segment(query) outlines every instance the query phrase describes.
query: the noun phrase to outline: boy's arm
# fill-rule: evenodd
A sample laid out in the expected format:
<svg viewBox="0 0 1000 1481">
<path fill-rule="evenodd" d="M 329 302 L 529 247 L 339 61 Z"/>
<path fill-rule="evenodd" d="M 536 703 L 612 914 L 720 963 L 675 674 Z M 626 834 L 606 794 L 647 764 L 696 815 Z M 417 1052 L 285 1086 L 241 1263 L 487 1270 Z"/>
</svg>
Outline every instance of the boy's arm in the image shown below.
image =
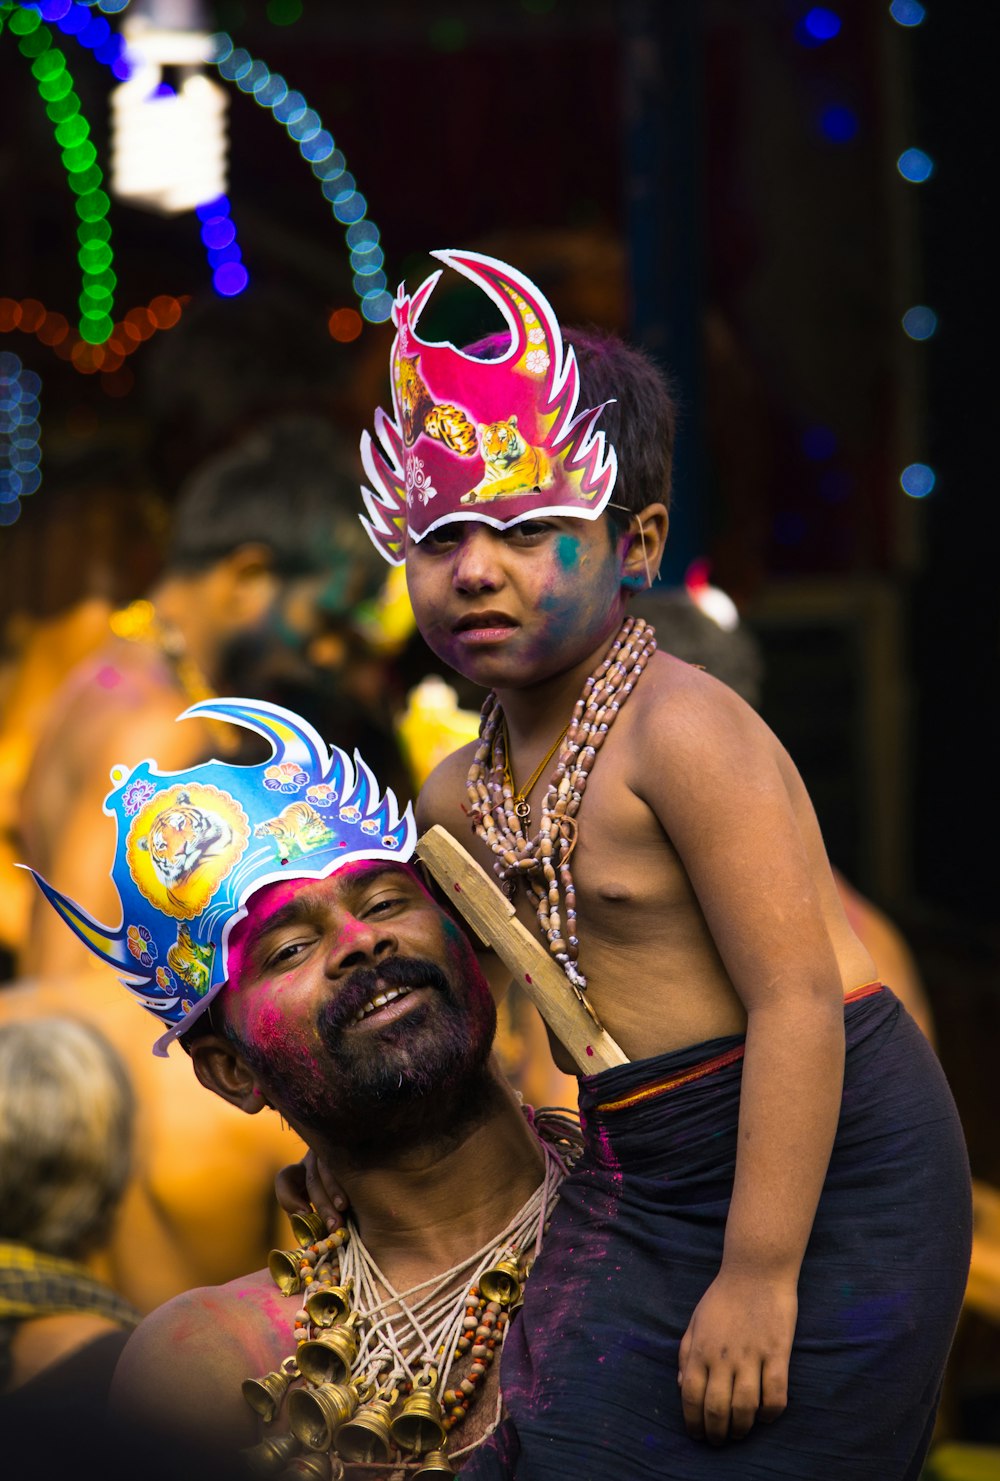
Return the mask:
<svg viewBox="0 0 1000 1481">
<path fill-rule="evenodd" d="M 483 857 L 482 845 L 477 849 L 478 839 L 473 830 L 466 790 L 466 779 L 477 743 L 471 743 L 450 754 L 432 772 L 421 789 L 414 809 L 418 832 L 422 834 L 433 825 L 440 825 L 476 857 L 493 879 L 491 860 Z M 495 1000 L 500 1003 L 511 984 L 510 972 L 500 959 L 479 940 L 473 937 L 472 943 L 476 951 L 480 967 L 486 977 Z M 453 902 L 441 899 L 444 907 L 454 914 Z M 458 917 L 460 923 L 468 933 L 470 928 L 462 918 Z"/>
<path fill-rule="evenodd" d="M 780 748 L 756 715 L 712 681 L 700 680 L 655 706 L 641 738 L 642 790 L 683 861 L 724 966 L 748 1014 L 735 1177 L 721 1269 L 696 1309 L 681 1345 L 679 1379 L 689 1432 L 717 1442 L 747 1433 L 755 1418 L 774 1419 L 787 1403 L 788 1362 L 796 1323 L 798 1275 L 827 1168 L 839 1114 L 844 1062 L 843 991 L 838 964 L 827 932 L 804 839 L 789 796 Z"/>
</svg>

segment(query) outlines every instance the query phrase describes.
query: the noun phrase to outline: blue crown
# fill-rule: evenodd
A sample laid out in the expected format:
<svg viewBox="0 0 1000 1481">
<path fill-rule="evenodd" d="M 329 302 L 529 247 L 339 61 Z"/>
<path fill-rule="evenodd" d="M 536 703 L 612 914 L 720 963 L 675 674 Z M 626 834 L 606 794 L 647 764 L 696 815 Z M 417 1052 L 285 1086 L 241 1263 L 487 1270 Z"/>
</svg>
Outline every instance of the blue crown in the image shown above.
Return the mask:
<svg viewBox="0 0 1000 1481">
<path fill-rule="evenodd" d="M 405 862 L 413 853 L 417 833 L 410 806 L 401 814 L 392 791 L 381 796 L 376 778 L 356 751 L 354 761 L 336 747 L 329 751 L 312 727 L 290 712 L 268 703 L 241 699 L 222 699 L 197 703 L 180 716 L 228 721 L 258 733 L 273 744 L 272 760 L 256 766 L 235 766 L 214 760 L 184 772 L 162 773 L 148 760 L 131 770 L 115 766 L 103 810 L 117 820 L 117 848 L 111 877 L 122 903 L 122 923 L 116 930 L 103 925 L 31 870 L 46 898 L 95 955 L 119 971 L 124 986 L 169 1028 L 153 1047 L 162 1056 L 170 1042 L 192 1024 L 227 978 L 228 938 L 250 895 L 268 883 L 289 878 L 324 878 L 346 862 L 389 857 Z"/>
</svg>

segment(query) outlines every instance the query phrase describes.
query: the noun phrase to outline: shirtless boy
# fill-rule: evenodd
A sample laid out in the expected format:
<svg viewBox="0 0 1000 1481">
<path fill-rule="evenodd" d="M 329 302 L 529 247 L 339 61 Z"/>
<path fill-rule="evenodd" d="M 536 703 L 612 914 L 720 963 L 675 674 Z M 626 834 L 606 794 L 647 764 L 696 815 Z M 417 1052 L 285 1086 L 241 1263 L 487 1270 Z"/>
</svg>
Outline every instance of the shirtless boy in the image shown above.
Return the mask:
<svg viewBox="0 0 1000 1481">
<path fill-rule="evenodd" d="M 601 335 L 562 335 L 549 306 L 523 274 L 475 253 L 436 254 L 488 293 L 511 331 L 466 353 L 418 338 L 415 325 L 437 278 L 398 300 L 392 361 L 395 420 L 378 414 L 379 444 L 365 440 L 367 529 L 389 560 L 404 563 L 420 632 L 442 660 L 491 692 L 480 743 L 454 753 L 430 776 L 419 801 L 420 824 L 442 823 L 499 875 L 632 1063 L 580 1081 L 587 1151 L 563 1193 L 524 1311 L 504 1351 L 502 1388 L 522 1445 L 521 1477 L 576 1477 L 916 1477 L 930 1437 L 942 1372 L 961 1302 L 969 1251 L 969 1172 L 954 1106 L 936 1060 L 846 922 L 811 804 L 791 759 L 757 715 L 721 683 L 653 648 L 641 623 L 626 631 L 629 594 L 651 583 L 665 542 L 674 410 L 661 376 L 642 354 Z M 613 666 L 591 691 L 607 708 L 586 713 L 585 684 L 621 635 L 625 669 Z M 623 1395 L 646 1412 L 646 1423 L 622 1424 Z M 697 1439 L 743 1443 L 708 1451 Z"/>
</svg>

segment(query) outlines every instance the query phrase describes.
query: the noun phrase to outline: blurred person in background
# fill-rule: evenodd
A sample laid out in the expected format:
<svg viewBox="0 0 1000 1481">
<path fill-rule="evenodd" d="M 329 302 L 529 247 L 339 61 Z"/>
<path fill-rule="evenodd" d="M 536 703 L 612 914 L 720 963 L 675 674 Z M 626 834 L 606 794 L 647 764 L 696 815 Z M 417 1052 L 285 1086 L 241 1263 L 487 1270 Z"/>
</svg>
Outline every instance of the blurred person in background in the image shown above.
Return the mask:
<svg viewBox="0 0 1000 1481">
<path fill-rule="evenodd" d="M 93 1029 L 68 1019 L 43 1018 L 0 1025 L 0 1395 L 31 1385 L 34 1393 L 71 1390 L 76 1398 L 103 1402 L 117 1358 L 140 1314 L 105 1284 L 106 1268 L 100 1252 L 108 1245 L 132 1165 L 134 1102 L 125 1066 L 106 1040 Z"/>
<path fill-rule="evenodd" d="M 157 756 L 172 771 L 216 756 L 235 759 L 240 732 L 216 722 L 174 723 L 177 713 L 222 687 L 269 699 L 310 696 L 313 709 L 350 690 L 357 671 L 359 700 L 341 707 L 364 727 L 372 659 L 354 619 L 378 591 L 384 572 L 356 517 L 356 455 L 323 417 L 286 415 L 264 424 L 196 471 L 180 490 L 164 571 L 146 597 L 111 615 L 107 641 L 72 671 L 48 708 L 21 802 L 20 853 L 98 916 L 115 912 L 106 863 L 114 824 L 100 815 L 112 768 L 125 757 Z M 250 1133 L 245 1118 L 221 1101 L 198 1097 L 192 1079 L 176 1065 L 154 1066 L 146 1043 L 122 1010 L 118 983 L 41 904 L 22 948 L 20 980 L 0 991 L 0 1022 L 63 1013 L 86 1019 L 106 1035 L 127 1064 L 138 1108 L 136 1165 L 105 1254 L 109 1282 L 143 1312 L 189 1287 L 221 1281 L 259 1263 L 287 1231 L 272 1195 L 275 1171 L 301 1154 L 301 1145 L 276 1116 Z M 183 850 L 185 819 L 179 814 L 163 848 Z"/>
</svg>

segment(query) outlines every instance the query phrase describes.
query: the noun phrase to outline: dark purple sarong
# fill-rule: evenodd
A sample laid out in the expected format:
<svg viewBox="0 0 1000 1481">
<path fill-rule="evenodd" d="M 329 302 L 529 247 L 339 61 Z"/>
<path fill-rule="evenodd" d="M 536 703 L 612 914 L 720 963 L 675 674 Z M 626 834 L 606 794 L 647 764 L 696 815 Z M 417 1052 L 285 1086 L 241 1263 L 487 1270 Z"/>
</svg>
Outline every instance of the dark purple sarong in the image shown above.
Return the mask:
<svg viewBox="0 0 1000 1481">
<path fill-rule="evenodd" d="M 831 1161 L 801 1273 L 787 1411 L 772 1425 L 757 1424 L 746 1439 L 715 1448 L 686 1436 L 676 1380 L 679 1344 L 699 1300 L 719 1269 L 734 1171 L 742 1064 L 740 1037 L 722 1039 L 610 1070 L 580 1082 L 586 1151 L 566 1184 L 502 1356 L 501 1377 L 508 1419 L 462 1470 L 471 1481 L 689 1481 L 761 1481 L 766 1478 L 824 1481 L 915 1481 L 929 1443 L 946 1359 L 964 1294 L 971 1239 L 970 1169 L 954 1103 L 935 1053 L 892 993 L 883 989 L 846 1004 L 847 1055 L 842 1109 Z M 642 1090 L 679 1076 L 681 1083 L 642 1099 Z"/>
</svg>

